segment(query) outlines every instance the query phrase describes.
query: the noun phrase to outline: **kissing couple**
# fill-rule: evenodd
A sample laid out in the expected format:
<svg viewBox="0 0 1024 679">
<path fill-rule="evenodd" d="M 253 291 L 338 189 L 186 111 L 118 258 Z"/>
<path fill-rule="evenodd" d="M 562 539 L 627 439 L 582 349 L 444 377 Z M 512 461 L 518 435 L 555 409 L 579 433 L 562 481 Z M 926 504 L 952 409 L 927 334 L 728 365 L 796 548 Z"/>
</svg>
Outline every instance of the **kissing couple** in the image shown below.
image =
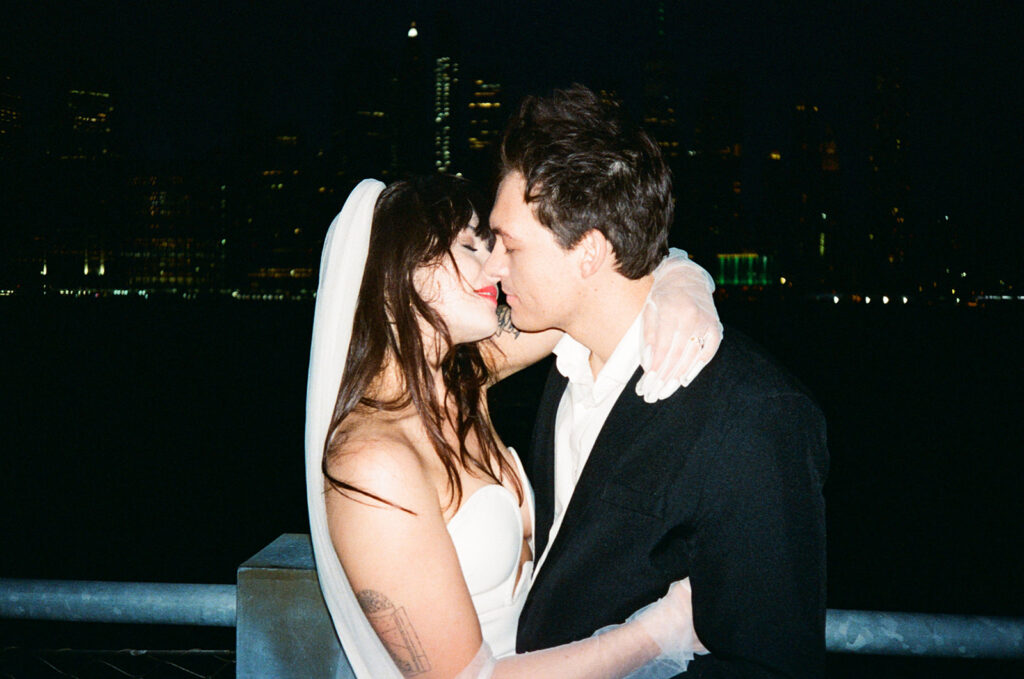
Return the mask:
<svg viewBox="0 0 1024 679">
<path fill-rule="evenodd" d="M 725 338 L 712 301 L 713 280 L 681 251 L 668 252 L 667 236 L 673 217 L 672 180 L 657 144 L 618 107 L 579 85 L 546 97 L 528 97 L 510 121 L 501 144 L 500 183 L 490 211 L 464 180 L 438 175 L 385 185 L 366 179 L 353 190 L 325 238 L 311 347 L 306 434 L 307 492 L 315 558 L 324 598 L 350 666 L 359 679 L 530 677 L 815 677 L 824 675 L 825 524 L 822 490 L 827 464 L 824 418 L 807 392 L 756 345 L 732 329 Z M 487 387 L 553 352 L 556 357 L 541 399 L 527 462 L 502 443 L 490 422 Z"/>
</svg>

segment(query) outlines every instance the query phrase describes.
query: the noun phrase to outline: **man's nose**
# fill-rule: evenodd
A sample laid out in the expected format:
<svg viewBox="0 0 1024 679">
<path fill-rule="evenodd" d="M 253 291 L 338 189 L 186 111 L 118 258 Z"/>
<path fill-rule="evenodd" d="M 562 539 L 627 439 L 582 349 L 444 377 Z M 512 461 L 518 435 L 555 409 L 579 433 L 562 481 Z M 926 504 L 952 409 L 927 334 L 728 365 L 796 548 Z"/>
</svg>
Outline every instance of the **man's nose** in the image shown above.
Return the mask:
<svg viewBox="0 0 1024 679">
<path fill-rule="evenodd" d="M 506 264 L 507 259 L 504 248 L 500 243 L 496 243 L 490 254 L 484 263 L 483 269 L 485 274 L 496 279 L 501 279 L 505 274 L 507 269 Z"/>
</svg>

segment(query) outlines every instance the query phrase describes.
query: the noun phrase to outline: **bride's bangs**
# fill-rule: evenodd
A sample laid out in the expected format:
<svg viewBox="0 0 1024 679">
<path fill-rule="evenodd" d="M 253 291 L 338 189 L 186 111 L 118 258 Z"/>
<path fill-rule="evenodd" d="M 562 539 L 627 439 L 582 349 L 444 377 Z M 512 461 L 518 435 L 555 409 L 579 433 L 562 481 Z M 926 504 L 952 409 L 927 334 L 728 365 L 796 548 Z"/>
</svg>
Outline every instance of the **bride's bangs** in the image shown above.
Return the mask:
<svg viewBox="0 0 1024 679">
<path fill-rule="evenodd" d="M 451 248 L 460 232 L 478 216 L 477 234 L 494 242 L 486 217 L 485 202 L 468 181 L 456 177 L 435 175 L 392 184 L 381 193 L 374 211 L 370 248 L 357 306 L 354 329 L 329 437 L 333 441 L 343 440 L 345 419 L 360 404 L 387 411 L 413 405 L 424 424 L 430 441 L 446 471 L 452 502 L 461 504 L 462 486 L 459 476 L 460 469 L 477 469 L 498 483 L 510 477 L 521 502 L 524 494 L 517 473 L 502 455 L 487 423 L 484 388 L 489 378 L 485 362 L 476 344 L 452 346 L 445 322 L 417 292 L 412 278 L 416 268 L 451 256 Z M 456 399 L 450 414 L 438 398 L 419 324 L 421 318 L 431 325 L 449 348 L 441 359 L 443 385 Z M 369 395 L 370 386 L 390 356 L 395 360 L 407 387 L 395 402 L 380 402 Z M 329 484 L 342 493 L 370 494 L 328 474 Z M 469 454 L 466 442 L 471 435 L 480 443 L 480 460 Z M 443 431 L 449 423 L 456 428 L 457 448 L 450 444 Z M 323 467 L 327 473 L 327 455 Z"/>
</svg>

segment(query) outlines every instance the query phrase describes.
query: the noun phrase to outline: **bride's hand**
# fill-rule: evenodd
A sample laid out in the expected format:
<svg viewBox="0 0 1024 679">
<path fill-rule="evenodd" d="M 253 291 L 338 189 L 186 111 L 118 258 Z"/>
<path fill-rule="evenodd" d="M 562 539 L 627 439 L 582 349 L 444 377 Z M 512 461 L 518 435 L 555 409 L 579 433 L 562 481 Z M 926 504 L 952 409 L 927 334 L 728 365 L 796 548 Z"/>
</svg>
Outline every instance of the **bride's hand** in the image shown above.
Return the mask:
<svg viewBox="0 0 1024 679">
<path fill-rule="evenodd" d="M 701 654 L 709 652 L 698 639 L 694 626 L 692 602 L 692 592 L 689 577 L 672 584 L 665 596 L 635 614 L 635 621 L 655 642 L 661 650 L 661 658 L 688 660 L 694 654 Z"/>
<path fill-rule="evenodd" d="M 544 676 L 578 679 L 598 677 L 628 679 L 667 679 L 684 672 L 695 653 L 708 653 L 695 635 L 689 578 L 672 583 L 666 596 L 637 611 L 625 623 L 603 627 L 588 638 L 544 650 L 513 655 L 495 659 L 486 643 L 482 644 L 478 653 L 454 679 L 518 679 Z"/>
<path fill-rule="evenodd" d="M 673 249 L 669 257 L 662 261 L 654 273 L 655 281 L 643 309 L 643 343 L 641 364 L 645 371 L 636 388 L 636 393 L 649 403 L 671 396 L 679 386 L 688 386 L 715 354 L 723 338 L 723 329 L 713 302 L 714 281 L 704 269 L 690 260 L 684 251 Z"/>
</svg>

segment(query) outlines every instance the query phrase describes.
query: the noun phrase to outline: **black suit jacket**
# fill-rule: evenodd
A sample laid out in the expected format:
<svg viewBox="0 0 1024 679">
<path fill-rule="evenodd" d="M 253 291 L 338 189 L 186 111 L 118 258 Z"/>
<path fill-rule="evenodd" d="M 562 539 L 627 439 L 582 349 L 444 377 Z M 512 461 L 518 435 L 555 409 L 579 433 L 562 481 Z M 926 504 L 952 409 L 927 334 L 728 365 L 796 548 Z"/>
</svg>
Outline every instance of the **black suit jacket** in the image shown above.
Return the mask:
<svg viewBox="0 0 1024 679">
<path fill-rule="evenodd" d="M 824 662 L 825 534 L 822 486 L 827 468 L 825 423 L 819 409 L 799 384 L 742 334 L 730 328 L 715 358 L 689 387 L 658 403 L 646 405 L 633 389 L 642 372 L 637 370 L 607 418 L 584 468 L 551 551 L 536 578 L 519 621 L 517 651 L 531 651 L 585 638 L 602 626 L 622 622 L 637 609 L 664 595 L 671 581 L 691 577 L 696 634 L 712 653 L 691 661 L 686 677 L 822 676 Z M 536 555 L 543 555 L 553 516 L 555 414 L 567 381 L 553 366 L 539 406 L 529 472 L 536 496 Z"/>
</svg>

